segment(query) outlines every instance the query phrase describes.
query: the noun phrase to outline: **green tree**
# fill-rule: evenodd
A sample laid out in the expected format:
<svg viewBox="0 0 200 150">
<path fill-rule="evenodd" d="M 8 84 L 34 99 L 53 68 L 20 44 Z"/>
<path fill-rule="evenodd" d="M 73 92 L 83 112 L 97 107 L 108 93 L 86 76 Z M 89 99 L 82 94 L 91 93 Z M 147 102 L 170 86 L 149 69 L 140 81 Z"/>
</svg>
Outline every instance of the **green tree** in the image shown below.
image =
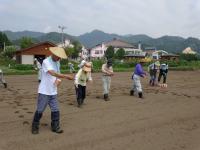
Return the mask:
<svg viewBox="0 0 200 150">
<path fill-rule="evenodd" d="M 74 52 L 74 47 L 69 47 L 65 48 L 65 51 L 68 57 L 72 57 L 72 55 Z"/>
<path fill-rule="evenodd" d="M 12 59 L 14 56 L 16 51 L 16 47 L 14 46 L 7 46 L 4 52 L 3 51 L 3 56 L 8 57 L 6 58 Z"/>
<path fill-rule="evenodd" d="M 1 32 L 0 33 L 0 52 L 3 51 L 4 47 L 4 43 L 6 47 L 7 46 L 8 46 L 12 44 L 5 33 Z"/>
<path fill-rule="evenodd" d="M 197 54 L 180 54 L 180 59 L 182 60 L 191 61 L 195 61 L 200 60 L 200 56 Z"/>
<path fill-rule="evenodd" d="M 125 54 L 125 50 L 122 48 L 120 48 L 120 50 L 119 48 L 115 54 L 115 56 L 116 58 L 121 60 L 121 58 L 122 60 Z"/>
<path fill-rule="evenodd" d="M 20 45 L 21 49 L 27 48 L 34 44 L 31 38 L 27 37 L 22 37 L 20 40 Z"/>
<path fill-rule="evenodd" d="M 106 51 L 105 54 L 105 56 L 107 59 L 115 57 L 114 56 L 114 47 L 110 46 L 109 46 Z"/>
<path fill-rule="evenodd" d="M 81 52 L 82 48 L 82 46 L 78 41 L 75 41 L 71 43 L 75 46 L 72 48 L 74 48 L 73 52 L 71 56 L 73 57 L 71 58 L 77 58 L 78 57 L 80 52 Z"/>
</svg>

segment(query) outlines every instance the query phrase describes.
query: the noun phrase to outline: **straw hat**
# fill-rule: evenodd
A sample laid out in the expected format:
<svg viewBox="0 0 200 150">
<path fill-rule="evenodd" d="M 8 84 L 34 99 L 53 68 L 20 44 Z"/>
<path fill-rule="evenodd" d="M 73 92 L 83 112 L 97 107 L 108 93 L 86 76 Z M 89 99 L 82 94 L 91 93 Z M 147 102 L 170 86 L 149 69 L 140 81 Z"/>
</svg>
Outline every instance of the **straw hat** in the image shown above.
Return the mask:
<svg viewBox="0 0 200 150">
<path fill-rule="evenodd" d="M 57 56 L 58 57 L 65 59 L 67 59 L 67 56 L 64 49 L 60 47 L 49 47 L 49 49 L 52 53 L 53 54 Z"/>
<path fill-rule="evenodd" d="M 85 63 L 85 65 L 83 67 L 83 71 L 90 72 L 91 72 L 91 63 Z"/>
</svg>

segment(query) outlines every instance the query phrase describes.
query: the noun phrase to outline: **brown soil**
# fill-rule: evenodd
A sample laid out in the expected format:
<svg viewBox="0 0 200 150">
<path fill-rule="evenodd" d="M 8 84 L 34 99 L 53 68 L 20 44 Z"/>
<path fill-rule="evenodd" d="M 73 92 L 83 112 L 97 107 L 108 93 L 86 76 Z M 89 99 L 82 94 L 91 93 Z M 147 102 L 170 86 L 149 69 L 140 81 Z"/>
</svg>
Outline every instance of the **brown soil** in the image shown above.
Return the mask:
<svg viewBox="0 0 200 150">
<path fill-rule="evenodd" d="M 168 88 L 152 87 L 148 87 L 148 78 L 142 79 L 142 83 L 144 91 L 144 99 L 140 99 L 136 96 L 129 96 L 129 92 L 132 82 L 130 79 L 131 73 L 116 73 L 112 80 L 110 96 L 111 100 L 106 102 L 102 98 L 102 89 L 101 74 L 93 74 L 94 82 L 87 85 L 87 96 L 84 104 L 82 108 L 77 108 L 76 105 L 74 87 L 72 81 L 67 80 L 63 80 L 62 84 L 59 88 L 59 104 L 61 112 L 61 127 L 65 130 L 63 134 L 58 135 L 50 131 L 50 110 L 47 108 L 41 121 L 40 132 L 38 135 L 32 135 L 30 130 L 33 114 L 36 108 L 37 88 L 38 84 L 36 75 L 18 76 L 5 76 L 8 83 L 8 88 L 4 89 L 0 84 L 0 150 L 200 150 L 200 87 L 200 71 L 186 72 L 178 72 L 170 72 L 168 80 Z"/>
</svg>

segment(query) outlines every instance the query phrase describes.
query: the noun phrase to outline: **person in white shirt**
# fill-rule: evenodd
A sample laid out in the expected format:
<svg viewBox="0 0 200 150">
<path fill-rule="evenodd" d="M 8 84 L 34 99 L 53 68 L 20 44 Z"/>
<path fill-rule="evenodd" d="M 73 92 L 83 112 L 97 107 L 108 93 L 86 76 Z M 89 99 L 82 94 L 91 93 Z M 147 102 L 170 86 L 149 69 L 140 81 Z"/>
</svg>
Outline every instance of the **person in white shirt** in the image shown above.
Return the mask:
<svg viewBox="0 0 200 150">
<path fill-rule="evenodd" d="M 48 104 L 51 110 L 51 126 L 52 132 L 58 133 L 62 133 L 64 131 L 60 129 L 59 121 L 60 119 L 60 113 L 58 105 L 57 96 L 57 86 L 61 83 L 61 79 L 59 78 L 63 78 L 71 80 L 73 79 L 73 77 L 68 75 L 62 74 L 60 72 L 60 59 L 63 58 L 67 58 L 66 54 L 63 48 L 55 47 L 50 47 L 49 49 L 52 54 L 52 55 L 48 57 L 43 61 L 42 68 L 42 76 L 40 84 L 39 83 L 38 93 L 37 108 L 33 118 L 32 127 L 32 134 L 38 134 L 39 132 L 39 123 L 43 113 Z"/>
<path fill-rule="evenodd" d="M 42 70 L 42 62 L 38 61 L 38 60 L 36 57 L 34 61 L 35 65 L 35 70 L 39 71 L 38 72 L 38 82 L 40 83 L 41 82 Z"/>
<path fill-rule="evenodd" d="M 112 65 L 112 60 L 110 59 L 106 61 L 108 62 L 102 65 L 102 69 L 103 77 L 102 75 L 103 86 L 103 90 L 104 100 L 106 101 L 110 100 L 109 97 L 109 92 L 111 81 L 111 77 L 114 75 Z"/>
<path fill-rule="evenodd" d="M 0 68 L 0 81 L 4 86 L 4 88 L 7 88 L 7 84 L 5 80 L 3 74 L 3 72 Z"/>
<path fill-rule="evenodd" d="M 163 84 L 166 84 L 166 82 L 168 71 L 168 64 L 166 63 L 162 63 L 160 66 L 160 70 L 158 78 L 158 82 L 159 84 L 162 76 L 163 76 Z"/>
<path fill-rule="evenodd" d="M 81 107 L 84 102 L 84 100 L 86 96 L 86 85 L 88 81 L 91 81 L 90 75 L 91 69 L 91 65 L 90 63 L 86 63 L 78 72 L 75 77 L 75 83 L 74 81 L 75 86 L 76 94 L 77 99 L 78 107 Z"/>
</svg>

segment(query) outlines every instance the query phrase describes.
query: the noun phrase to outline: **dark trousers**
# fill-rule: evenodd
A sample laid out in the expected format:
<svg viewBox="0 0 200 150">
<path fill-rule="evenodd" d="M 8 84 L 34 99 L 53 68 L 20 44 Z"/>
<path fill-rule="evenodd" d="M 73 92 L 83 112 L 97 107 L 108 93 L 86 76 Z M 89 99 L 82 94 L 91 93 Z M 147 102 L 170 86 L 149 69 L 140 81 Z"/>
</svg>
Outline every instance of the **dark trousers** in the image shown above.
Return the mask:
<svg viewBox="0 0 200 150">
<path fill-rule="evenodd" d="M 86 86 L 78 85 L 78 89 L 77 87 L 75 87 L 76 91 L 77 103 L 80 105 L 82 105 L 86 96 Z"/>
<path fill-rule="evenodd" d="M 158 82 L 160 82 L 162 75 L 163 77 L 163 83 L 165 84 L 166 83 L 167 73 L 165 71 L 161 71 L 161 69 L 158 77 Z"/>
<path fill-rule="evenodd" d="M 156 80 L 157 70 L 155 69 L 151 70 L 150 71 L 150 79 L 149 84 L 153 86 L 155 85 Z"/>
</svg>

